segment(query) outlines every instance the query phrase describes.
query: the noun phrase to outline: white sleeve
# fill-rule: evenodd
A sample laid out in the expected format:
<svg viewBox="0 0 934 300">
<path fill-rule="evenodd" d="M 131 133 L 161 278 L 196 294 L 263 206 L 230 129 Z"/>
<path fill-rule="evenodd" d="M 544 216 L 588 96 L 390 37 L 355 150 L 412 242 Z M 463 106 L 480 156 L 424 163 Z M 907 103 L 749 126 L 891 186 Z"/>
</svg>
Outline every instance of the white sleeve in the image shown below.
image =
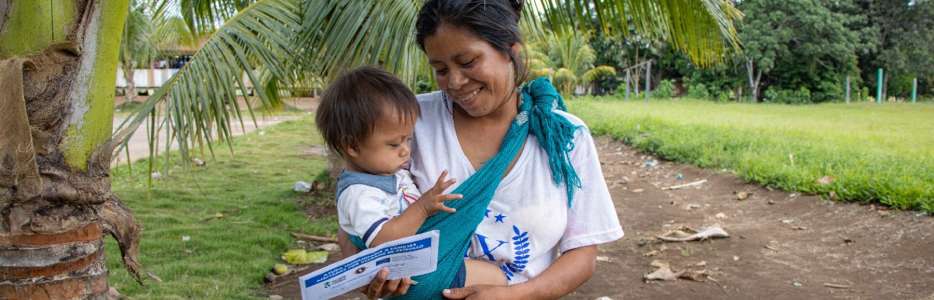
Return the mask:
<svg viewBox="0 0 934 300">
<path fill-rule="evenodd" d="M 573 201 L 569 210 L 567 226 L 560 242 L 559 249 L 560 253 L 580 247 L 600 244 L 614 241 L 622 237 L 624 233 L 620 225 L 616 210 L 603 175 L 599 159 L 593 139 L 588 129 L 582 126 L 578 131 L 575 138 L 575 147 L 571 154 L 572 163 L 582 184 L 581 189 L 575 191 Z"/>
<path fill-rule="evenodd" d="M 368 247 L 381 229 L 382 225 L 395 215 L 388 214 L 392 211 L 388 206 L 385 200 L 385 193 L 376 188 L 360 184 L 355 184 L 346 188 L 341 194 L 337 202 L 338 216 L 340 228 L 349 234 L 358 237 L 363 240 Z"/>
</svg>

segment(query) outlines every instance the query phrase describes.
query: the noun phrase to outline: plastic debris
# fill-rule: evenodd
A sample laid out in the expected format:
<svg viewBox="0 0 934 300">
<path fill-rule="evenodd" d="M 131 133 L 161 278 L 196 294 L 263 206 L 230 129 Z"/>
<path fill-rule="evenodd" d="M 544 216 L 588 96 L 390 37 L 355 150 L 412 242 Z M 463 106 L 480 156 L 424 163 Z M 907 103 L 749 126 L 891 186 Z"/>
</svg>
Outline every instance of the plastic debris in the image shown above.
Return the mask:
<svg viewBox="0 0 934 300">
<path fill-rule="evenodd" d="M 658 165 L 658 161 L 654 159 L 647 159 L 646 161 L 645 159 L 644 166 L 646 168 L 652 168 Z"/>
<path fill-rule="evenodd" d="M 310 192 L 312 190 L 312 186 L 310 183 L 303 181 L 297 181 L 293 186 L 293 191 L 297 192 L 306 193 Z"/>
<path fill-rule="evenodd" d="M 283 254 L 281 258 L 288 263 L 298 265 L 303 264 L 322 263 L 326 261 L 328 256 L 328 251 L 313 251 L 309 252 L 303 249 L 293 249 L 287 251 Z"/>
<path fill-rule="evenodd" d="M 340 246 L 338 244 L 332 243 L 326 243 L 328 244 L 324 244 L 317 247 L 320 250 L 331 252 L 336 252 L 340 250 Z"/>
<path fill-rule="evenodd" d="M 272 270 L 276 275 L 282 275 L 288 272 L 289 270 L 288 266 L 287 266 L 284 264 L 275 264 Z"/>
<path fill-rule="evenodd" d="M 689 183 L 678 185 L 667 187 L 662 188 L 662 190 L 673 190 L 687 187 L 698 186 L 708 181 L 705 179 L 701 180 L 700 180 Z"/>
</svg>

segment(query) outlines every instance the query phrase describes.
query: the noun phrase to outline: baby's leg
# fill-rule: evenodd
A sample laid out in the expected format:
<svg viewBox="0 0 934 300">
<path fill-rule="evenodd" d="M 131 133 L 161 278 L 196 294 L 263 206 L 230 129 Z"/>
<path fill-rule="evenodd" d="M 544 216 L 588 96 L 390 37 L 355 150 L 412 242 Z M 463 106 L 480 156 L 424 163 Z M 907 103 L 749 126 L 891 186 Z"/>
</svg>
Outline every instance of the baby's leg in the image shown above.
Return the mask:
<svg viewBox="0 0 934 300">
<path fill-rule="evenodd" d="M 465 286 L 484 285 L 494 285 L 503 286 L 507 285 L 507 281 L 502 271 L 495 265 L 487 261 L 474 259 L 465 259 L 466 271 L 467 275 L 466 277 Z"/>
</svg>

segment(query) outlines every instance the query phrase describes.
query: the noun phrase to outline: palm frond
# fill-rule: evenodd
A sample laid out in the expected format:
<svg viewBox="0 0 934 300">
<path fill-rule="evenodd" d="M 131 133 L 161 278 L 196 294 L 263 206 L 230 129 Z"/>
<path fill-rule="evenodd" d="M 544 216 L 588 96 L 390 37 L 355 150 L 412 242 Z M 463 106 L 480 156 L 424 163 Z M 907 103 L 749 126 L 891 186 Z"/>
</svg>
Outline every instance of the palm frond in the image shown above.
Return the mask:
<svg viewBox="0 0 934 300">
<path fill-rule="evenodd" d="M 257 1 L 254 0 L 165 0 L 165 2 L 171 2 L 171 5 L 178 7 L 191 32 L 199 34 L 208 34 L 213 32 L 221 26 L 227 20 L 235 16 L 240 11 L 246 8 Z"/>
<path fill-rule="evenodd" d="M 243 126 L 241 111 L 246 110 L 255 123 L 251 104 L 247 95 L 255 90 L 265 107 L 277 100 L 274 94 L 265 93 L 268 80 L 264 81 L 262 73 L 267 72 L 280 81 L 288 82 L 295 77 L 295 71 L 289 64 L 292 59 L 292 39 L 298 32 L 301 23 L 299 0 L 262 0 L 244 9 L 229 20 L 207 40 L 201 49 L 196 52 L 191 61 L 175 74 L 148 99 L 137 113 L 118 127 L 113 141 L 120 146 L 117 153 L 125 146 L 137 128 L 150 118 L 150 157 L 157 153 L 156 136 L 168 136 L 165 151 L 174 140 L 183 158 L 187 156 L 192 144 L 207 145 L 213 156 L 214 140 L 227 141 L 231 135 L 230 125 L 237 119 Z M 245 108 L 238 103 L 239 94 L 247 99 Z M 157 123 L 154 118 L 161 113 L 164 118 Z M 158 131 L 165 130 L 164 134 Z"/>
<path fill-rule="evenodd" d="M 728 51 L 741 48 L 733 22 L 741 18 L 743 14 L 727 0 L 545 0 L 541 0 L 544 8 L 544 19 L 556 30 L 598 29 L 610 35 L 628 36 L 633 31 L 652 39 L 660 39 L 668 42 L 675 48 L 686 53 L 694 63 L 705 66 L 720 62 Z"/>
<path fill-rule="evenodd" d="M 387 70 L 394 73 L 410 86 L 414 86 L 418 72 L 424 69 L 425 59 L 415 43 L 414 27 L 418 10 L 422 1 L 404 0 L 373 0 L 371 1 L 305 1 L 302 33 L 299 38 L 300 44 L 305 46 L 300 55 L 306 68 L 325 78 L 330 78 L 351 67 L 371 64 L 380 65 Z"/>
</svg>

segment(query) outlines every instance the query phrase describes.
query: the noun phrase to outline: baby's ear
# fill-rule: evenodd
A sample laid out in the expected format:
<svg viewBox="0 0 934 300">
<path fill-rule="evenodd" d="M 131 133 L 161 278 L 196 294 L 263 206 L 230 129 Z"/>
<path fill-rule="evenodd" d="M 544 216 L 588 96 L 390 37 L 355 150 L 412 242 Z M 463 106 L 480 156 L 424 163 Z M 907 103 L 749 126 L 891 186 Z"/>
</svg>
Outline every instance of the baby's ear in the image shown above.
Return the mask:
<svg viewBox="0 0 934 300">
<path fill-rule="evenodd" d="M 357 148 L 355 147 L 347 147 L 344 149 L 344 153 L 345 153 L 350 157 L 356 158 L 359 156 L 359 152 Z"/>
</svg>

